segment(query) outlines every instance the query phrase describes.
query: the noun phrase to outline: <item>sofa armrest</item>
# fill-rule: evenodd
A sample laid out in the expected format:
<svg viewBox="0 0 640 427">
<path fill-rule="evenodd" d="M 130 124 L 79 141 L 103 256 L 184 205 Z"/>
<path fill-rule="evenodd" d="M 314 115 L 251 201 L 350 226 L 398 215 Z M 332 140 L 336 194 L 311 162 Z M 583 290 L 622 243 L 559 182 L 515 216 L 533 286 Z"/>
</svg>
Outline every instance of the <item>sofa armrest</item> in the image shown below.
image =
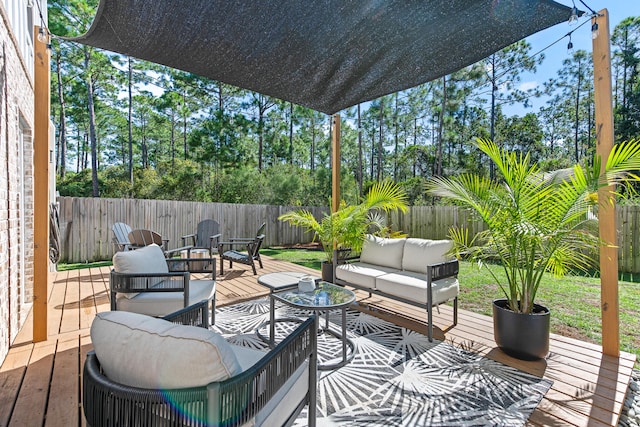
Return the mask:
<svg viewBox="0 0 640 427">
<path fill-rule="evenodd" d="M 233 425 L 243 425 L 255 417 L 258 413 L 305 361 L 309 358 L 309 387 L 308 394 L 309 404 L 309 420 L 315 420 L 317 368 L 317 316 L 311 316 L 252 367 L 240 374 L 221 382 L 209 384 L 207 388 L 208 394 L 208 424 L 217 425 L 225 420 L 234 420 Z"/>
<path fill-rule="evenodd" d="M 450 277 L 454 277 L 458 275 L 459 269 L 459 263 L 457 259 L 453 260 L 435 264 L 429 265 L 427 268 L 427 281 L 434 281 Z"/>
<path fill-rule="evenodd" d="M 171 322 L 177 324 L 201 327 L 207 329 L 209 328 L 208 304 L 208 300 L 204 300 L 164 316 L 163 319 Z"/>
</svg>

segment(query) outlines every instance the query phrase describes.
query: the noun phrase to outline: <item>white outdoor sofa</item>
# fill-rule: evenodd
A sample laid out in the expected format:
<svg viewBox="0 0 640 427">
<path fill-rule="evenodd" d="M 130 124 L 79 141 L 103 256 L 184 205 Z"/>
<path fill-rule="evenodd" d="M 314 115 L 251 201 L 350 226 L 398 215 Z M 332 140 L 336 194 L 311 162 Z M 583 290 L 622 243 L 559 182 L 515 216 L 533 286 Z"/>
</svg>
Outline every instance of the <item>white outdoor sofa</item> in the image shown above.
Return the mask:
<svg viewBox="0 0 640 427">
<path fill-rule="evenodd" d="M 428 331 L 429 342 L 433 339 L 432 307 L 453 300 L 453 325 L 457 325 L 457 300 L 459 292 L 458 273 L 458 261 L 447 256 L 447 252 L 451 249 L 452 242 L 448 240 L 432 240 L 413 238 L 390 239 L 368 235 L 364 244 L 359 260 L 337 265 L 334 275 L 334 280 L 336 284 L 349 286 L 399 301 L 427 309 Z"/>
</svg>

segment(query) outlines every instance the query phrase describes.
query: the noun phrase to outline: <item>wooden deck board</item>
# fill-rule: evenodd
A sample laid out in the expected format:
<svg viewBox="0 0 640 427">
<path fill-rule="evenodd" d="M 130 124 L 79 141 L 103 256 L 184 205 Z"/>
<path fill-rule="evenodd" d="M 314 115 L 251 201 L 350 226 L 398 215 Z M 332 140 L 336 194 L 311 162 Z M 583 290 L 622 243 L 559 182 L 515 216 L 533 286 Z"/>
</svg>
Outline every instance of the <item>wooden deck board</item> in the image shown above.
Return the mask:
<svg viewBox="0 0 640 427">
<path fill-rule="evenodd" d="M 81 415 L 79 405 L 80 399 L 79 395 L 80 373 L 79 368 L 80 364 L 79 351 L 79 338 L 76 334 L 76 336 L 66 340 L 58 340 L 58 343 L 55 355 L 51 381 L 50 394 L 54 398 L 50 398 L 47 410 L 45 425 L 56 426 L 77 426 Z"/>
<path fill-rule="evenodd" d="M 49 340 L 43 343 L 31 344 L 31 318 L 19 334 L 0 370 L 0 425 L 86 425 L 81 408 L 81 372 L 86 354 L 91 348 L 89 329 L 95 313 L 110 310 L 108 284 L 110 267 L 102 267 L 52 274 L 49 305 Z M 490 317 L 459 309 L 458 325 L 453 326 L 452 307 L 445 305 L 440 308 L 440 313 L 434 312 L 435 337 L 535 375 L 543 376 L 553 381 L 553 385 L 531 416 L 527 424 L 531 426 L 604 426 L 617 424 L 635 360 L 635 355 L 623 352 L 619 359 L 603 355 L 600 346 L 571 338 L 551 334 L 551 354 L 546 360 L 530 362 L 513 359 L 495 347 L 493 339 L 493 325 Z M 232 270 L 225 266 L 225 274 L 220 275 L 218 264 L 216 296 L 218 307 L 268 295 L 267 289 L 259 285 L 249 266 L 235 265 Z M 426 333 L 426 313 L 423 309 L 357 291 L 359 303 L 355 308 L 399 324 L 422 333 Z M 259 274 L 279 271 L 296 270 L 319 276 L 319 271 L 264 257 L 264 268 L 259 270 Z"/>
</svg>

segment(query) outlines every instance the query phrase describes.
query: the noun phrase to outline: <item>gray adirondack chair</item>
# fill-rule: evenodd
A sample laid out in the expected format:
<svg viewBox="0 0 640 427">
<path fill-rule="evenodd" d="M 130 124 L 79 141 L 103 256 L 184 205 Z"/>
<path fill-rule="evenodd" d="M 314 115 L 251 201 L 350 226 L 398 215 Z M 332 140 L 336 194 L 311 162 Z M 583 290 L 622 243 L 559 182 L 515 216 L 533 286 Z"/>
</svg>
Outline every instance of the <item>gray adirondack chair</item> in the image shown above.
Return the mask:
<svg viewBox="0 0 640 427">
<path fill-rule="evenodd" d="M 121 251 L 126 251 L 132 249 L 132 244 L 129 239 L 129 234 L 132 230 L 130 226 L 124 223 L 119 222 L 113 224 L 112 228 L 113 236 L 113 241 L 114 247 L 116 252 Z"/>
<path fill-rule="evenodd" d="M 218 222 L 212 219 L 206 219 L 198 222 L 196 233 L 182 236 L 182 246 L 185 247 L 189 246 L 192 249 L 208 249 L 211 256 L 218 251 L 218 242 L 221 235 L 219 231 L 220 227 Z"/>
</svg>

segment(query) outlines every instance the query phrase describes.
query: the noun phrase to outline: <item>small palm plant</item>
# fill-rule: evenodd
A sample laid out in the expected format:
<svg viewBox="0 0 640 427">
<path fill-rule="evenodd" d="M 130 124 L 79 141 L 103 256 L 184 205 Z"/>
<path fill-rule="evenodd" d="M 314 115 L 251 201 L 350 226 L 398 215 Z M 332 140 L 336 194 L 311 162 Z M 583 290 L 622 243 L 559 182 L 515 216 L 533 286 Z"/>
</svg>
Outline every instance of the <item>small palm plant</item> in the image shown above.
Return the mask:
<svg viewBox="0 0 640 427">
<path fill-rule="evenodd" d="M 338 249 L 348 248 L 355 252 L 360 252 L 367 233 L 372 230 L 377 231 L 387 231 L 384 216 L 379 214 L 380 211 L 387 212 L 400 210 L 405 213 L 407 209 L 406 195 L 399 185 L 390 181 L 377 182 L 372 186 L 361 203 L 357 205 L 348 205 L 343 200 L 337 211 L 325 216 L 319 221 L 306 209 L 288 212 L 282 215 L 278 219 L 314 232 L 314 237 L 320 241 L 327 258 L 327 262 L 332 263 L 334 242 Z"/>
<path fill-rule="evenodd" d="M 598 205 L 597 191 L 601 186 L 639 179 L 632 171 L 640 169 L 640 142 L 636 141 L 615 145 L 610 154 L 604 172 L 600 173 L 601 165 L 600 157 L 596 157 L 591 167 L 575 165 L 565 177 L 542 173 L 528 154 L 520 154 L 499 149 L 493 141 L 479 139 L 476 146 L 492 160 L 501 174 L 501 180 L 493 180 L 471 173 L 448 178 L 436 177 L 428 182 L 428 193 L 451 201 L 474 212 L 485 222 L 486 229 L 470 239 L 466 228 L 451 228 L 450 236 L 454 243 L 453 252 L 467 257 L 482 266 L 489 260 L 493 265 L 487 267 L 507 299 L 510 310 L 522 313 L 531 313 L 534 309 L 534 301 L 544 273 L 550 272 L 560 277 L 572 269 L 586 270 L 593 265 L 591 254 L 600 244 L 595 213 Z M 500 265 L 506 276 L 506 283 L 502 283 L 492 270 L 494 265 Z"/>
</svg>

